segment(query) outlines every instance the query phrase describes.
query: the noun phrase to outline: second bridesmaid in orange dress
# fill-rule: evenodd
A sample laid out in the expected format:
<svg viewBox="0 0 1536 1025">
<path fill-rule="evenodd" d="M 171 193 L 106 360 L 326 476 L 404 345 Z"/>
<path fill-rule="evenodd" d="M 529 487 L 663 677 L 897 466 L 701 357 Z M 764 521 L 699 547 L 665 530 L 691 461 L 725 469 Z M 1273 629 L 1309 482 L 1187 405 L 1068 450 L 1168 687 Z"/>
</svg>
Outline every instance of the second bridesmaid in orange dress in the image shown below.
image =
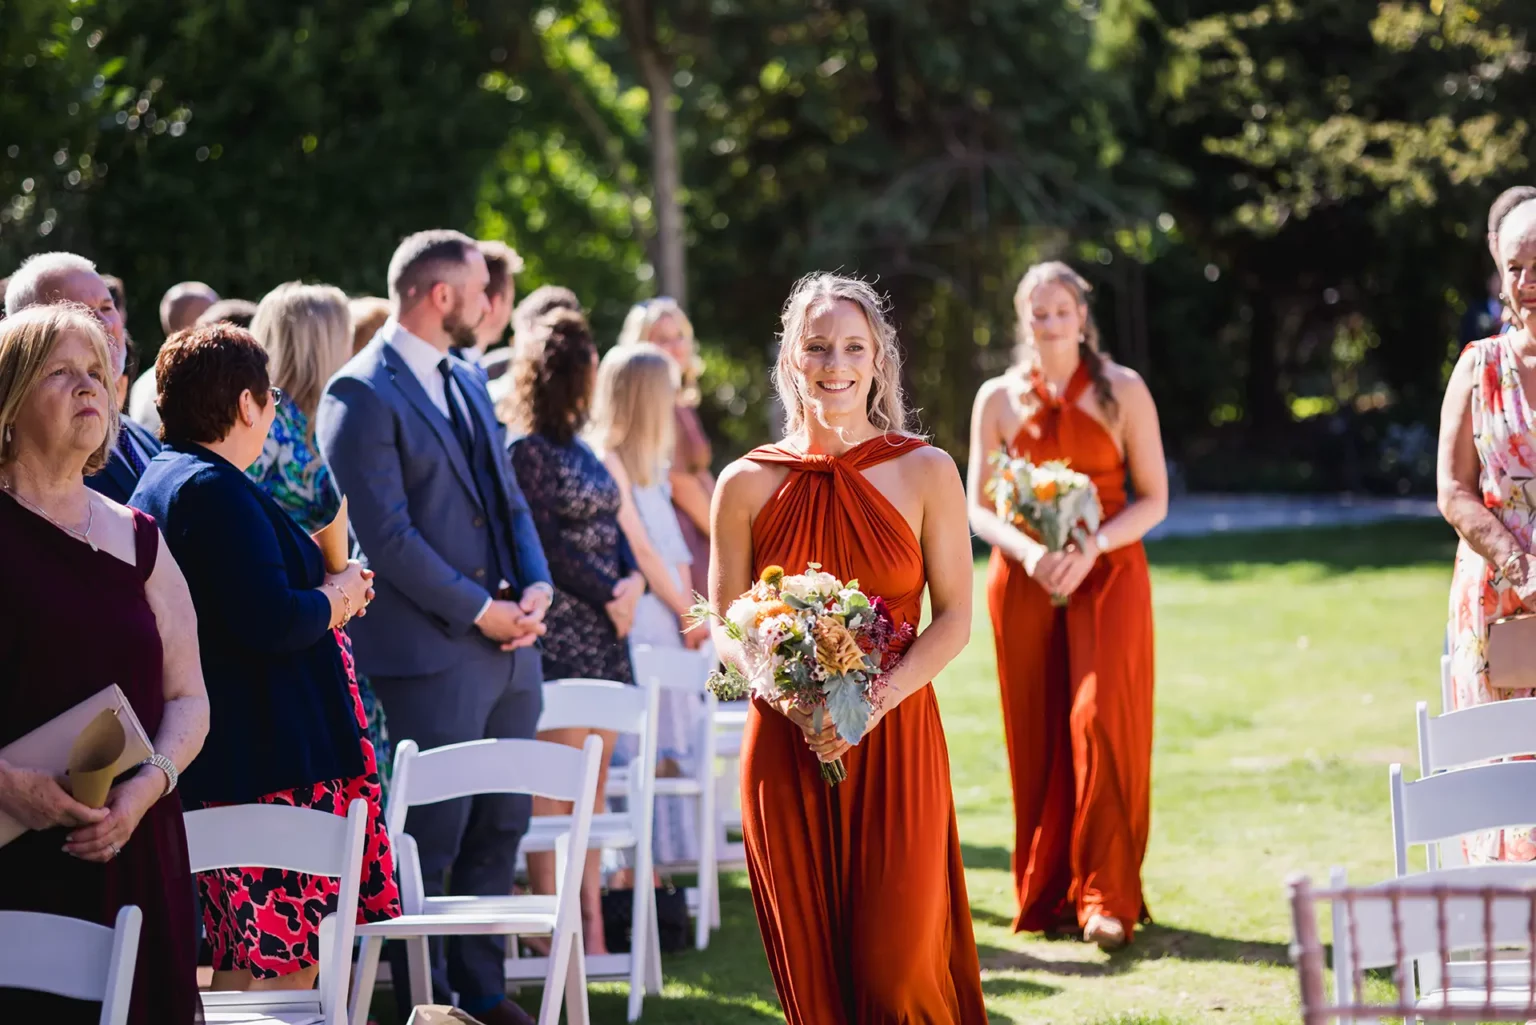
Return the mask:
<svg viewBox="0 0 1536 1025">
<path fill-rule="evenodd" d="M 789 416 L 784 443 L 755 450 L 724 472 L 713 505 L 711 596 L 722 610 L 771 563 L 797 574 L 811 561 L 885 599 L 897 623 L 918 624 L 926 589 L 933 617 L 890 674 L 888 691 L 859 745 L 851 747 L 798 712 L 754 698 L 741 746 L 743 830 L 756 914 L 787 1025 L 983 1025 L 987 1021 L 964 879 L 944 735 L 931 679 L 966 646 L 971 624 L 972 565 L 964 493 L 951 458 L 907 433 L 895 338 L 877 294 L 862 282 L 829 274 L 802 279 L 786 305 L 775 383 Z M 822 779 L 817 762 L 842 756 L 848 777 L 834 788 Z M 722 656 L 731 659 L 740 649 L 717 629 Z"/>
<path fill-rule="evenodd" d="M 1150 584 L 1142 537 L 1167 514 L 1167 479 L 1156 409 L 1141 377 L 1099 354 L 1097 332 L 1087 305 L 1088 284 L 1067 265 L 1053 261 L 1030 268 L 1015 294 L 1021 341 L 1017 366 L 981 387 L 973 412 L 969 475 L 971 523 L 993 549 L 988 584 L 1016 818 L 1013 870 L 1018 904 L 1015 931 L 1074 932 L 1108 950 L 1124 945 L 1147 914 L 1139 877 L 1149 838 L 1153 694 L 1153 629 Z M 996 515 L 984 492 L 991 455 L 1002 449 L 1035 462 L 1063 459 L 1094 481 L 1104 510 L 1103 526 L 1095 536 L 1058 554 Z M 1069 595 L 1066 607 L 1052 605 L 1051 594 Z M 1127 499 L 1127 475 L 1135 498 Z"/>
</svg>

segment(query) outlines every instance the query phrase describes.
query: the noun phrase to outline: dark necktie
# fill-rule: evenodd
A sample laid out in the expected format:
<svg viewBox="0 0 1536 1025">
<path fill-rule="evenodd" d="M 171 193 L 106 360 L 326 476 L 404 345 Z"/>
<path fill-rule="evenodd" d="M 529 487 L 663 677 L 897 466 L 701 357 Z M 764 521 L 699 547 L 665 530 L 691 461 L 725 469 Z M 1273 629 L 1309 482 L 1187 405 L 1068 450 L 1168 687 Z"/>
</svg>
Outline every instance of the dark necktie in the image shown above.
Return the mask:
<svg viewBox="0 0 1536 1025">
<path fill-rule="evenodd" d="M 448 409 L 448 415 L 453 432 L 460 444 L 467 459 L 473 460 L 473 436 L 455 395 L 455 383 L 449 359 L 445 358 L 437 365 L 444 381 L 446 402 Z"/>
<path fill-rule="evenodd" d="M 132 471 L 135 478 L 141 477 L 145 468 L 145 462 L 139 453 L 132 434 L 127 429 L 123 429 L 120 436 L 119 447 L 120 452 Z"/>
</svg>

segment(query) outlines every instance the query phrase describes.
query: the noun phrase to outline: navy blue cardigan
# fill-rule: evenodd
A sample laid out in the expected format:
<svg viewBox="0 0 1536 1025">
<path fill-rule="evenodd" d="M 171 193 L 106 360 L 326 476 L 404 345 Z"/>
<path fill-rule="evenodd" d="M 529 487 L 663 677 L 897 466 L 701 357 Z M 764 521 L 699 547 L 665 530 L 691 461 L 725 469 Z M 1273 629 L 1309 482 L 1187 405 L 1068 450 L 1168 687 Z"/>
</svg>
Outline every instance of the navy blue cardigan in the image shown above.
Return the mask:
<svg viewBox="0 0 1536 1025">
<path fill-rule="evenodd" d="M 331 612 L 328 598 L 317 590 L 325 576 L 318 546 L 262 491 L 227 460 L 196 444 L 171 444 L 153 458 L 128 503 L 154 517 L 188 583 L 197 618 L 201 662 L 211 708 L 211 726 L 200 754 L 183 775 L 180 790 L 188 808 L 201 802 L 248 803 L 264 795 L 325 780 L 357 776 L 363 772 L 358 726 L 340 649 L 329 627 Z"/>
</svg>

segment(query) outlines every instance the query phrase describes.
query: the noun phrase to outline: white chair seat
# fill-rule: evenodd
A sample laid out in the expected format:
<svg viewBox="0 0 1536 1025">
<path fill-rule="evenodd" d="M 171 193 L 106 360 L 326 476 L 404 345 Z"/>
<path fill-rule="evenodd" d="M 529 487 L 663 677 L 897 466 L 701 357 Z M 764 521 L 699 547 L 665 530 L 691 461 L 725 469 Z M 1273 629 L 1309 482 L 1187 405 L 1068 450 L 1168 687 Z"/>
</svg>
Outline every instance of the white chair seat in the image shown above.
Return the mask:
<svg viewBox="0 0 1536 1025">
<path fill-rule="evenodd" d="M 437 935 L 551 935 L 556 927 L 554 914 L 531 910 L 526 912 L 508 910 L 478 909 L 445 910 L 439 912 L 405 915 L 389 921 L 359 927 L 359 935 L 372 938 L 387 939 Z"/>
<path fill-rule="evenodd" d="M 636 833 L 632 819 L 627 813 L 602 813 L 592 815 L 592 824 L 587 846 L 589 850 L 630 849 L 637 845 Z M 524 852 L 547 852 L 555 850 L 556 839 L 570 831 L 570 818 L 563 816 L 540 816 L 533 818 L 519 848 Z"/>
<path fill-rule="evenodd" d="M 324 1015 L 317 1013 L 254 1014 L 237 1010 L 213 1009 L 205 1009 L 203 1021 L 208 1025 L 324 1025 Z"/>
</svg>

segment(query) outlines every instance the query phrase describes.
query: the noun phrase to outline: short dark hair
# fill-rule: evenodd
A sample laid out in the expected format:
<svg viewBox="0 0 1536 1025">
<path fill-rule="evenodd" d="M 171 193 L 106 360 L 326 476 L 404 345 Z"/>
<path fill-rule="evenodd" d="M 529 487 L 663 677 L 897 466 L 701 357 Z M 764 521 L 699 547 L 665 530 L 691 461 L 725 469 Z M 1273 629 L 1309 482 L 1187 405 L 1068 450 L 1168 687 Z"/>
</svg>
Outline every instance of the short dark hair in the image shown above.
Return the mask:
<svg viewBox="0 0 1536 1025">
<path fill-rule="evenodd" d="M 563 286 L 546 284 L 535 289 L 523 298 L 514 309 L 511 320 L 514 337 L 528 332 L 536 321 L 554 310 L 563 309 L 583 313 L 578 297 L 572 290 Z"/>
<path fill-rule="evenodd" d="M 204 326 L 219 323 L 227 323 L 248 329 L 251 325 L 257 309 L 257 304 L 249 300 L 235 299 L 222 299 L 212 305 L 199 316 L 195 322 L 195 326 Z"/>
<path fill-rule="evenodd" d="M 486 289 L 487 297 L 492 299 L 507 293 L 513 276 L 524 268 L 524 261 L 515 249 L 503 242 L 496 240 L 480 240 L 478 247 L 487 265 L 489 279 Z"/>
<path fill-rule="evenodd" d="M 268 355 L 248 330 L 226 322 L 189 328 L 173 335 L 161 348 L 156 361 L 157 406 L 162 420 L 161 435 L 165 440 L 206 444 L 222 440 L 236 421 L 240 395 L 247 390 L 264 401 L 270 401 L 270 379 L 268 373 Z"/>
<path fill-rule="evenodd" d="M 433 284 L 443 281 L 450 270 L 466 264 L 470 250 L 477 250 L 475 241 L 460 232 L 447 229 L 434 229 L 409 235 L 399 244 L 390 261 L 388 272 L 388 287 L 389 297 L 399 312 L 411 309 Z"/>
<path fill-rule="evenodd" d="M 513 429 L 524 434 L 537 433 L 558 444 L 567 444 L 582 429 L 588 416 L 595 379 L 596 348 L 587 321 L 580 312 L 557 308 L 544 316 L 514 342 L 511 373 L 512 387 L 508 397 Z"/>
</svg>

